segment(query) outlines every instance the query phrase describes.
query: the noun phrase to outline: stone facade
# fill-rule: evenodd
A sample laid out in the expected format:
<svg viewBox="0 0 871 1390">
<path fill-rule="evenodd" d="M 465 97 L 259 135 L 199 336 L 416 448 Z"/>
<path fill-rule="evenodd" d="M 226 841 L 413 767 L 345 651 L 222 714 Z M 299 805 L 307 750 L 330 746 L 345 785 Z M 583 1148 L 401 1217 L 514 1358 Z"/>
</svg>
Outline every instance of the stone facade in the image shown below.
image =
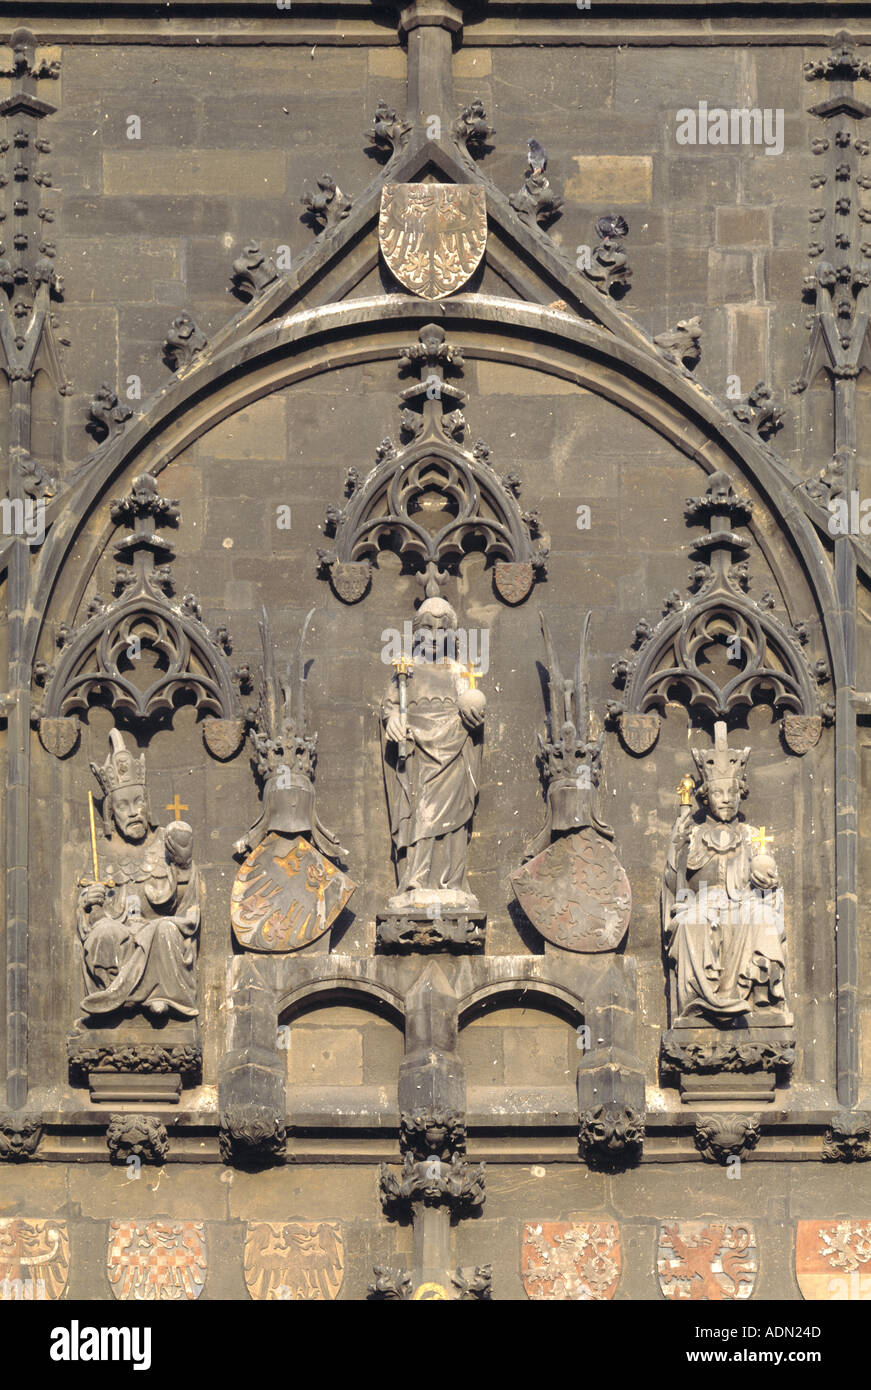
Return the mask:
<svg viewBox="0 0 871 1390">
<path fill-rule="evenodd" d="M 9 467 L 4 524 L 3 716 L 6 1012 L 0 1043 L 4 1219 L 63 1228 L 45 1297 L 167 1297 L 145 1267 L 158 1238 L 173 1245 L 176 1295 L 192 1298 L 778 1298 L 866 1296 L 831 1283 L 862 1260 L 868 1190 L 871 983 L 864 823 L 871 701 L 865 463 L 871 35 L 860 5 L 845 37 L 825 5 L 730 7 L 641 4 L 625 17 L 567 4 L 251 5 L 145 6 L 44 2 L 37 23 L 0 6 L 2 440 Z M 463 640 L 434 687 L 411 640 L 422 614 Z M 142 794 L 142 836 L 117 798 Z M 697 1267 L 700 1246 L 717 1250 L 725 1276 Z"/>
</svg>

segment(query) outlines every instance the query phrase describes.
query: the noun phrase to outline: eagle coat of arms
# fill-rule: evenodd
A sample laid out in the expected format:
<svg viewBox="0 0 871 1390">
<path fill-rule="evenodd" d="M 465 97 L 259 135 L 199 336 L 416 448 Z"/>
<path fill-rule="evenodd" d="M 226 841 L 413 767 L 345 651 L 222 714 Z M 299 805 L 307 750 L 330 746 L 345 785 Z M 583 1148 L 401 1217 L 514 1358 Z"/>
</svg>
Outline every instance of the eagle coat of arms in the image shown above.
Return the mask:
<svg viewBox="0 0 871 1390">
<path fill-rule="evenodd" d="M 107 1265 L 108 1276 L 115 1298 L 124 1301 L 172 1301 L 195 1300 L 202 1292 L 206 1279 L 207 1259 L 203 1224 L 199 1222 L 172 1222 L 156 1220 L 143 1224 L 131 1220 L 121 1221 L 111 1221 Z"/>
<path fill-rule="evenodd" d="M 0 1301 L 49 1301 L 61 1298 L 67 1283 L 70 1259 L 68 1230 L 65 1222 L 51 1219 L 14 1218 L 0 1218 Z"/>
<path fill-rule="evenodd" d="M 290 1222 L 286 1223 L 248 1222 L 244 1256 L 244 1278 L 251 1297 L 256 1300 L 331 1301 L 337 1298 L 342 1286 L 344 1274 L 344 1245 L 341 1225 L 336 1222 Z"/>
<path fill-rule="evenodd" d="M 453 293 L 469 280 L 483 258 L 487 235 L 486 198 L 484 187 L 477 185 L 420 184 L 388 184 L 383 188 L 379 224 L 379 243 L 390 270 L 407 289 L 425 299 L 436 300 Z"/>
</svg>

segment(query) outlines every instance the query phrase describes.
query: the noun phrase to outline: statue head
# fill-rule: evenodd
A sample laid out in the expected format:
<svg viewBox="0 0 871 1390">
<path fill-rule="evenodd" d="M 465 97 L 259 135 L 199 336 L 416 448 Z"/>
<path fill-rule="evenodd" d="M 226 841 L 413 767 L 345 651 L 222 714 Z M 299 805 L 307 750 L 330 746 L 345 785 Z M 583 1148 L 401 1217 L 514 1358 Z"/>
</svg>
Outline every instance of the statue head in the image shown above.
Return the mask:
<svg viewBox="0 0 871 1390">
<path fill-rule="evenodd" d="M 143 753 L 137 760 L 126 747 L 121 733 L 115 728 L 109 732 L 109 752 L 107 760 L 101 767 L 92 762 L 90 766 L 104 794 L 104 824 L 108 834 L 113 822 L 123 839 L 136 843 L 141 842 L 147 834 L 150 820 L 145 779 L 145 757 Z"/>
<path fill-rule="evenodd" d="M 707 804 L 712 816 L 721 822 L 729 822 L 735 819 L 741 799 L 747 795 L 748 787 L 746 773 L 746 767 L 751 748 L 735 749 L 728 747 L 725 721 L 717 721 L 714 726 L 715 734 L 714 749 L 709 751 L 692 750 L 694 761 L 703 780 L 698 793 Z"/>
<path fill-rule="evenodd" d="M 458 621 L 456 612 L 450 603 L 442 597 L 428 597 L 421 604 L 412 621 L 412 630 L 414 635 L 413 654 L 417 659 L 429 660 L 444 659 L 447 655 L 456 659 L 456 632 Z"/>
</svg>

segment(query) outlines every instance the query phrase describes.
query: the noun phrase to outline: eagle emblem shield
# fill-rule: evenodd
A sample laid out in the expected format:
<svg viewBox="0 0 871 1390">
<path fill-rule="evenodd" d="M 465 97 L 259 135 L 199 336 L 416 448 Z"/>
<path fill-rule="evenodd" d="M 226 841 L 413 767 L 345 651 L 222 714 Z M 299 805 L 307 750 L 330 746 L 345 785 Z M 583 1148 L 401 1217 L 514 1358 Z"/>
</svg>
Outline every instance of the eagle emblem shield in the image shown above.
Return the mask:
<svg viewBox="0 0 871 1390">
<path fill-rule="evenodd" d="M 248 856 L 238 871 L 231 893 L 231 920 L 236 940 L 247 949 L 264 952 L 287 952 L 296 950 L 323 936 L 352 895 L 356 885 L 302 837 L 287 838 L 271 832 Z"/>
<path fill-rule="evenodd" d="M 203 1224 L 199 1222 L 172 1222 L 156 1220 L 143 1224 L 131 1220 L 121 1221 L 110 1222 L 109 1245 L 107 1263 L 108 1276 L 115 1298 L 124 1301 L 172 1301 L 195 1300 L 202 1292 L 206 1279 L 207 1259 Z"/>
<path fill-rule="evenodd" d="M 521 1274 L 525 1290 L 530 1300 L 567 1301 L 606 1301 L 613 1298 L 619 1281 L 621 1266 L 619 1228 L 615 1222 L 539 1222 L 525 1224 L 521 1250 Z"/>
<path fill-rule="evenodd" d="M 425 299 L 436 300 L 453 293 L 469 280 L 483 257 L 487 236 L 486 199 L 484 187 L 477 185 L 420 184 L 388 184 L 383 188 L 379 224 L 379 244 L 390 270 L 407 289 Z"/>
<path fill-rule="evenodd" d="M 286 1223 L 248 1222 L 244 1256 L 244 1278 L 251 1297 L 256 1300 L 331 1301 L 337 1298 L 342 1286 L 344 1274 L 344 1245 L 341 1225 L 336 1222 L 292 1222 Z"/>
<path fill-rule="evenodd" d="M 737 1301 L 752 1297 L 758 1271 L 758 1248 L 753 1227 L 743 1222 L 674 1221 L 661 1223 L 657 1255 L 657 1271 L 661 1291 L 666 1299 L 677 1301 Z"/>
<path fill-rule="evenodd" d="M 70 1262 L 68 1229 L 65 1221 L 14 1217 L 0 1219 L 0 1301 L 48 1301 L 60 1299 L 66 1287 Z"/>
</svg>

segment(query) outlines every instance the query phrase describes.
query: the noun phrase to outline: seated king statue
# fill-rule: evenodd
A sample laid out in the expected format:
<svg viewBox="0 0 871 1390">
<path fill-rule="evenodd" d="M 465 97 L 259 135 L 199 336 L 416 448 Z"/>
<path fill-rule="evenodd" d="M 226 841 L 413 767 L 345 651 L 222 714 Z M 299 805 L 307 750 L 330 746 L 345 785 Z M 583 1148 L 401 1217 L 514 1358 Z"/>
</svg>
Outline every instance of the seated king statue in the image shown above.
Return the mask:
<svg viewBox="0 0 871 1390">
<path fill-rule="evenodd" d="M 144 754 L 136 759 L 126 747 L 118 729 L 109 733 L 109 755 L 102 767 L 90 764 L 103 792 L 104 837 L 96 855 L 103 881 L 83 880 L 77 903 L 77 931 L 82 950 L 85 996 L 80 1007 L 89 1015 L 102 1015 L 130 1007 L 159 1019 L 169 1015 L 192 1018 L 198 1015 L 195 974 L 202 893 L 199 872 L 193 862 L 193 830 L 182 820 L 157 829 L 151 822 L 146 791 Z"/>
<path fill-rule="evenodd" d="M 729 748 L 725 722 L 717 721 L 713 751 L 691 750 L 702 780 L 695 789 L 691 776 L 681 782 L 681 805 L 673 829 L 663 884 L 663 926 L 667 956 L 674 971 L 673 1024 L 722 1027 L 742 1023 L 781 1025 L 793 1022 L 785 1003 L 786 936 L 779 872 L 762 830 L 745 822 L 738 809 L 748 790 L 746 768 L 750 750 Z M 707 809 L 700 823 L 692 803 L 693 791 Z"/>
</svg>

